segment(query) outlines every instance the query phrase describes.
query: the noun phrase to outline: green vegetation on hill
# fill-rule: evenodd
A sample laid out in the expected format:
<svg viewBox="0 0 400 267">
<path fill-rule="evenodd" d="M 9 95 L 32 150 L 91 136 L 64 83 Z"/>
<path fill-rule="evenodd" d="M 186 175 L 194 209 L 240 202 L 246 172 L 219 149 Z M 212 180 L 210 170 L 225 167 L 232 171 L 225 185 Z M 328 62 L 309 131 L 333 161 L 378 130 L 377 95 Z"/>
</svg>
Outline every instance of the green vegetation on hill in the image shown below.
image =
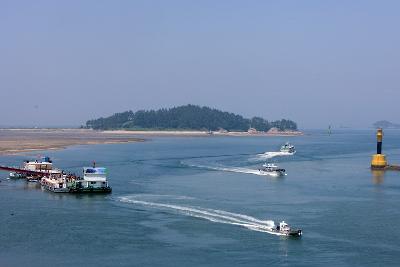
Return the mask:
<svg viewBox="0 0 400 267">
<path fill-rule="evenodd" d="M 235 114 L 214 109 L 207 107 L 202 107 L 194 105 L 186 105 L 168 109 L 150 110 L 149 111 L 141 110 L 136 112 L 130 111 L 115 114 L 109 117 L 96 119 L 87 121 L 86 127 L 100 130 L 119 129 L 155 129 L 164 130 L 168 129 L 191 130 L 210 130 L 214 131 L 222 128 L 229 131 L 247 131 L 250 127 L 260 131 L 267 131 L 273 127 L 283 130 L 297 130 L 297 126 L 295 122 L 284 119 L 270 122 L 260 117 L 254 117 L 251 119 L 247 119 Z"/>
</svg>

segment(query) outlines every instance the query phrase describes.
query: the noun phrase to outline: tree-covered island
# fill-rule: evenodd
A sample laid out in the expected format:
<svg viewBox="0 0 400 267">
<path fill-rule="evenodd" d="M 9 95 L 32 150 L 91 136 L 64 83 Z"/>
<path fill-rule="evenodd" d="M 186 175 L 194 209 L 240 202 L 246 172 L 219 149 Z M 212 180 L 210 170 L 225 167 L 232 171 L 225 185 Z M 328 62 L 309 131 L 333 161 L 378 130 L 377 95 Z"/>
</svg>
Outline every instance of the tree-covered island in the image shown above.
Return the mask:
<svg viewBox="0 0 400 267">
<path fill-rule="evenodd" d="M 202 107 L 195 105 L 185 105 L 168 109 L 150 110 L 128 111 L 120 113 L 116 113 L 109 117 L 90 120 L 86 122 L 86 127 L 98 130 L 113 130 L 117 129 L 138 130 L 190 130 L 215 131 L 223 129 L 229 131 L 237 131 L 242 132 L 247 131 L 252 128 L 258 131 L 266 132 L 272 128 L 276 128 L 280 131 L 297 131 L 297 124 L 293 121 L 284 119 L 273 121 L 269 121 L 260 117 L 255 117 L 248 119 L 233 113 L 225 112 L 207 107 Z"/>
</svg>

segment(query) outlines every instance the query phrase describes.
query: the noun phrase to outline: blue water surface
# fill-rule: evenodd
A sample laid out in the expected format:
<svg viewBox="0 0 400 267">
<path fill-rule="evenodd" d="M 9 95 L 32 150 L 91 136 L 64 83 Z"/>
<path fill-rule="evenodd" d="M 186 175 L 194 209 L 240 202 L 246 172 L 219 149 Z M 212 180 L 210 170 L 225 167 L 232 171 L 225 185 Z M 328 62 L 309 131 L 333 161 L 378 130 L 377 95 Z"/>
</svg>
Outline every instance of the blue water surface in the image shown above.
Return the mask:
<svg viewBox="0 0 400 267">
<path fill-rule="evenodd" d="M 341 130 L 329 135 L 323 131 L 307 131 L 303 137 L 167 137 L 151 138 L 143 143 L 74 146 L 58 151 L 39 152 L 51 157 L 57 167 L 77 173 L 96 160 L 97 166 L 107 167 L 113 193 L 108 195 L 81 195 L 57 194 L 42 190 L 37 184 L 7 179 L 8 173 L 0 172 L 0 266 L 262 266 L 398 266 L 400 261 L 400 232 L 397 227 L 400 222 L 400 172 L 372 173 L 369 167 L 371 155 L 375 152 L 376 142 L 374 130 Z M 298 239 L 275 236 L 250 227 L 261 225 L 267 220 L 284 221 L 303 230 L 303 237 Z M 384 150 L 390 162 L 400 162 L 400 130 L 385 131 Z M 266 161 L 273 162 L 286 169 L 287 176 L 280 178 L 252 174 Z M 269 151 L 277 151 L 285 141 L 293 142 L 298 152 L 293 156 L 278 156 L 269 158 L 259 154 Z M 23 160 L 36 157 L 36 153 L 0 157 L 0 165 L 20 165 Z"/>
</svg>

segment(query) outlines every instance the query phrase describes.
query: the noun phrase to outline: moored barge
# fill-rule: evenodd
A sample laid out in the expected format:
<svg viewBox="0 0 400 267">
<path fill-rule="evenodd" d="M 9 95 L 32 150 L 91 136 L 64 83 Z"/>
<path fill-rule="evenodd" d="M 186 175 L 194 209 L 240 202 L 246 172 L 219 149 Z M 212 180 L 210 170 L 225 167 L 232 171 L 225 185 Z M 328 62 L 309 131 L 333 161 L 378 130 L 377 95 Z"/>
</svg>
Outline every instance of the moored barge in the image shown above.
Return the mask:
<svg viewBox="0 0 400 267">
<path fill-rule="evenodd" d="M 84 167 L 82 175 L 80 176 L 66 172 L 60 169 L 55 169 L 49 157 L 42 157 L 41 160 L 30 161 L 26 161 L 22 167 L 16 167 L 0 166 L 0 170 L 9 171 L 11 179 L 24 178 L 29 182 L 39 182 L 44 190 L 45 189 L 55 193 L 111 193 L 112 189 L 109 185 L 107 179 L 107 169 L 103 167 L 96 167 L 94 162 L 93 167 Z"/>
<path fill-rule="evenodd" d="M 111 193 L 112 189 L 108 184 L 107 177 L 107 169 L 103 167 L 83 167 L 83 177 L 76 176 L 71 174 L 51 175 L 43 177 L 40 181 L 43 188 L 56 193 Z"/>
</svg>

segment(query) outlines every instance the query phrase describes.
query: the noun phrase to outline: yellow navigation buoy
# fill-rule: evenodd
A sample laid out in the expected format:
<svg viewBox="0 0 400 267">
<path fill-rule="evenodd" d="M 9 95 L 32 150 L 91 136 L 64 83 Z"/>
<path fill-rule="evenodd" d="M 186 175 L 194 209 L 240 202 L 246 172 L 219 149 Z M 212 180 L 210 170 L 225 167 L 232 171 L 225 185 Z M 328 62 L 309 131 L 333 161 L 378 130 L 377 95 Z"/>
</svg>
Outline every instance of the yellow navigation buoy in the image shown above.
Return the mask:
<svg viewBox="0 0 400 267">
<path fill-rule="evenodd" d="M 371 168 L 374 169 L 383 169 L 387 167 L 387 163 L 386 158 L 384 154 L 382 154 L 382 146 L 383 132 L 382 128 L 379 128 L 377 131 L 377 153 L 372 156 L 371 164 Z"/>
</svg>

